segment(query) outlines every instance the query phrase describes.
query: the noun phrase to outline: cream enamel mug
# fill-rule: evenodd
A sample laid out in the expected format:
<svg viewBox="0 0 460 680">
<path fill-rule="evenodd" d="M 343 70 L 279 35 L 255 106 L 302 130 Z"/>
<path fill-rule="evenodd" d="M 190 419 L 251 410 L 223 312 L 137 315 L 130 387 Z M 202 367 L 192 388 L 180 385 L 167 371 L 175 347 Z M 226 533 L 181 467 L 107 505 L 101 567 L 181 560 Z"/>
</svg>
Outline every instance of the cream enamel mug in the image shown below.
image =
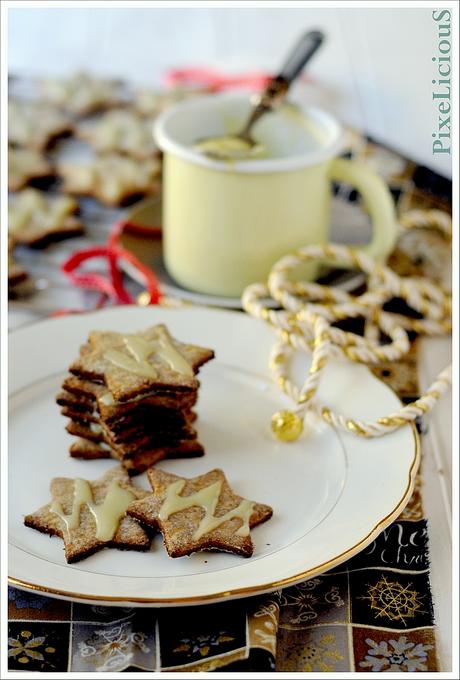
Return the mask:
<svg viewBox="0 0 460 680">
<path fill-rule="evenodd" d="M 190 99 L 163 113 L 156 121 L 154 133 L 157 144 L 164 153 L 163 188 L 163 243 L 165 263 L 169 274 L 184 288 L 207 294 L 236 297 L 250 283 L 266 280 L 271 267 L 280 257 L 305 245 L 328 242 L 332 180 L 351 183 L 361 194 L 373 226 L 373 239 L 362 249 L 382 261 L 390 253 L 396 239 L 397 225 L 392 197 L 384 182 L 364 164 L 336 157 L 343 148 L 343 131 L 337 120 L 317 108 L 301 111 L 289 104 L 263 118 L 254 129 L 254 137 L 263 144 L 264 152 L 259 159 L 217 162 L 194 150 L 193 145 L 202 138 L 234 133 L 240 129 L 251 108 L 248 96 L 222 94 Z M 316 273 L 311 267 L 304 275 L 311 277 Z"/>
</svg>

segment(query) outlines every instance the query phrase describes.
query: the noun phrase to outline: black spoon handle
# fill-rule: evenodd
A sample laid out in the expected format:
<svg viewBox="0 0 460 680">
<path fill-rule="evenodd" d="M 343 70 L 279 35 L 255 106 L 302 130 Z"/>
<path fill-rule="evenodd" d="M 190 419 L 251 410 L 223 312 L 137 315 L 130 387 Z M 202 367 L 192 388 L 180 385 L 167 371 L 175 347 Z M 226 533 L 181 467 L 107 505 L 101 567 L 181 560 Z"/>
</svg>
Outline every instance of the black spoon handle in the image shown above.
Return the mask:
<svg viewBox="0 0 460 680">
<path fill-rule="evenodd" d="M 282 69 L 277 78 L 285 81 L 288 85 L 299 76 L 307 62 L 311 59 L 324 41 L 324 34 L 318 30 L 313 30 L 304 34 L 289 55 Z"/>
<path fill-rule="evenodd" d="M 314 55 L 324 40 L 324 34 L 320 31 L 314 30 L 308 32 L 303 35 L 290 54 L 281 72 L 270 80 L 263 91 L 255 98 L 254 107 L 246 124 L 239 136 L 243 138 L 250 139 L 250 133 L 252 128 L 262 115 L 273 109 L 282 102 L 288 90 L 291 83 L 301 72 L 306 64 Z"/>
</svg>

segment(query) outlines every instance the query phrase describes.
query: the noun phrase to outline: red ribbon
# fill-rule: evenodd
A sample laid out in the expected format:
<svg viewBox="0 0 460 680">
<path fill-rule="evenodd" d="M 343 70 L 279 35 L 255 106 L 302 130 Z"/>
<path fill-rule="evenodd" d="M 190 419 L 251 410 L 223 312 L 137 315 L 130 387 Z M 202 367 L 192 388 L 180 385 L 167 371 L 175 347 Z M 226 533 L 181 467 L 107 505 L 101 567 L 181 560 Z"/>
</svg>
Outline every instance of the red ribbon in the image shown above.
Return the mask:
<svg viewBox="0 0 460 680">
<path fill-rule="evenodd" d="M 120 221 L 114 225 L 106 245 L 93 247 L 74 252 L 61 266 L 61 270 L 74 285 L 81 288 L 100 292 L 101 296 L 96 304 L 96 308 L 100 308 L 109 300 L 114 304 L 133 304 L 135 301 L 123 284 L 123 274 L 120 268 L 120 261 L 125 261 L 137 269 L 143 277 L 145 288 L 149 296 L 149 304 L 158 304 L 162 296 L 158 280 L 154 272 L 141 262 L 129 251 L 120 244 L 120 237 L 124 229 L 139 233 L 146 233 L 147 228 L 124 221 Z M 77 271 L 82 263 L 94 258 L 103 258 L 107 260 L 108 268 L 108 275 Z M 58 316 L 69 313 L 74 313 L 79 310 L 67 310 L 56 311 L 52 316 Z M 148 227 L 148 234 L 156 233 L 154 229 Z M 156 235 L 162 232 L 159 228 Z"/>
<path fill-rule="evenodd" d="M 254 90 L 261 90 L 267 83 L 270 79 L 269 75 L 260 71 L 252 71 L 244 74 L 231 76 L 216 70 L 208 68 L 193 68 L 173 69 L 167 72 L 165 76 L 165 83 L 169 86 L 184 86 L 202 88 L 215 92 L 236 88 L 246 88 Z"/>
</svg>

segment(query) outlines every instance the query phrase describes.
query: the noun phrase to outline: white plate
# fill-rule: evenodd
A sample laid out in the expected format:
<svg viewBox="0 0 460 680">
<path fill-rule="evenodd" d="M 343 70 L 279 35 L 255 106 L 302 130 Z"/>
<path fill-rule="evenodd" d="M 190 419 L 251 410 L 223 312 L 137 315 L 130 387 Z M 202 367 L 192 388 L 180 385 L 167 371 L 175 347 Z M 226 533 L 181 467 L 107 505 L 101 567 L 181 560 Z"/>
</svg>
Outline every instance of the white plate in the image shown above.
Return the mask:
<svg viewBox="0 0 460 680">
<path fill-rule="evenodd" d="M 414 428 L 406 427 L 380 439 L 370 440 L 339 434 L 321 422 L 296 443 L 282 444 L 270 437 L 269 424 L 271 413 L 290 404 L 270 381 L 266 364 L 274 336 L 264 324 L 240 313 L 199 308 L 173 309 L 126 307 L 44 321 L 10 334 L 9 497 L 9 572 L 11 585 L 79 601 L 159 606 L 208 602 L 267 592 L 332 568 L 364 548 L 398 515 L 410 497 L 419 460 L 419 449 Z M 70 438 L 64 430 L 65 422 L 54 399 L 67 368 L 91 329 L 134 331 L 159 322 L 166 323 L 174 335 L 182 340 L 215 348 L 217 358 L 202 369 L 197 428 L 207 454 L 199 459 L 162 461 L 161 468 L 186 476 L 195 476 L 215 467 L 222 467 L 237 493 L 273 506 L 274 518 L 252 531 L 256 549 L 252 559 L 221 553 L 199 553 L 187 558 L 170 559 L 164 551 L 160 537 L 155 538 L 150 554 L 105 550 L 73 566 L 65 563 L 61 539 L 51 538 L 23 526 L 22 517 L 48 501 L 49 481 L 56 476 L 95 478 L 115 464 L 111 461 L 76 461 L 67 455 Z M 395 409 L 399 403 L 395 395 L 363 366 L 337 362 L 328 366 L 318 397 L 331 408 L 345 410 L 351 417 L 372 418 Z M 304 376 L 307 359 L 300 358 L 292 370 Z M 136 479 L 146 486 L 145 475 Z"/>
</svg>

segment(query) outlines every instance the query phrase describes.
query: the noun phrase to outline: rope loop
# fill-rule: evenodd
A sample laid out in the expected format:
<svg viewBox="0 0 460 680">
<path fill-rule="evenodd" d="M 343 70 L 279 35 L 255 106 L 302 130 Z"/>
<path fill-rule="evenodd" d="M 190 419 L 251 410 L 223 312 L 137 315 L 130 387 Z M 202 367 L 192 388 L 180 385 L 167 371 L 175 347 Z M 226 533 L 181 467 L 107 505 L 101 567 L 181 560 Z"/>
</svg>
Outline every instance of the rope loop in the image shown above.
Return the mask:
<svg viewBox="0 0 460 680">
<path fill-rule="evenodd" d="M 292 418 L 303 418 L 310 409 L 332 426 L 363 437 L 377 437 L 392 431 L 430 411 L 451 382 L 451 367 L 447 367 L 420 398 L 395 412 L 369 423 L 336 413 L 316 401 L 317 390 L 325 367 L 332 356 L 343 356 L 352 361 L 367 364 L 397 361 L 410 350 L 408 331 L 429 335 L 443 335 L 451 330 L 451 297 L 449 292 L 429 279 L 418 277 L 402 277 L 357 249 L 338 244 L 330 244 L 306 246 L 280 259 L 273 267 L 266 283 L 251 284 L 243 293 L 242 304 L 247 313 L 268 323 L 275 331 L 276 341 L 270 354 L 269 365 L 272 375 L 279 387 L 296 404 L 293 413 L 281 412 L 274 415 L 272 425 L 275 435 L 284 441 L 291 441 L 301 434 L 302 427 L 295 426 L 295 436 L 292 431 Z M 336 288 L 295 278 L 299 268 L 307 264 L 326 263 L 356 269 L 367 275 L 366 291 L 358 296 Z M 441 211 L 411 211 L 400 222 L 405 229 L 419 226 L 439 229 L 445 235 L 451 233 L 451 218 Z M 288 362 L 295 351 L 311 354 L 311 362 L 307 377 L 302 385 L 296 385 L 289 377 Z M 395 297 L 401 298 L 412 311 L 411 316 L 384 311 L 383 305 Z M 361 318 L 364 322 L 364 334 L 342 330 L 338 324 L 345 320 Z M 282 430 L 290 423 L 291 431 Z"/>
</svg>

